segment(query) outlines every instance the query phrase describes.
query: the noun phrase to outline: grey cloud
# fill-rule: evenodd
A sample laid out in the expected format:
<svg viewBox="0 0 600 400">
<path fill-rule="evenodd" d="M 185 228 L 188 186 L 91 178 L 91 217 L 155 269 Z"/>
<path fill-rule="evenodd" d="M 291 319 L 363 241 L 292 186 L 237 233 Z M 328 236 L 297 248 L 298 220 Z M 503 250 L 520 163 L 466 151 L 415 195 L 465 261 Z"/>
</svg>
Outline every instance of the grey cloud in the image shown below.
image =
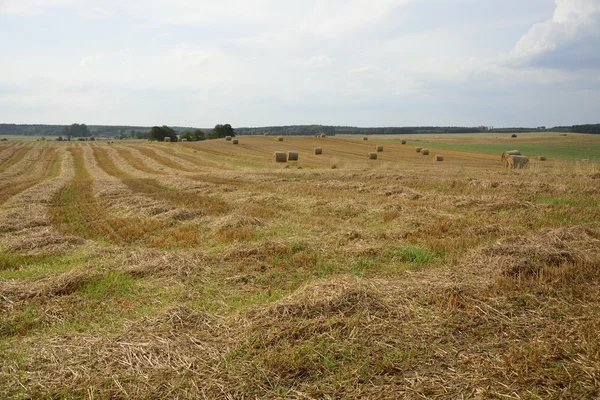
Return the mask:
<svg viewBox="0 0 600 400">
<path fill-rule="evenodd" d="M 516 67 L 529 66 L 548 68 L 571 69 L 587 69 L 600 67 L 600 18 L 600 0 L 556 0 L 556 8 L 552 19 L 535 25 L 523 36 L 515 46 L 508 59 L 509 64 Z"/>
</svg>

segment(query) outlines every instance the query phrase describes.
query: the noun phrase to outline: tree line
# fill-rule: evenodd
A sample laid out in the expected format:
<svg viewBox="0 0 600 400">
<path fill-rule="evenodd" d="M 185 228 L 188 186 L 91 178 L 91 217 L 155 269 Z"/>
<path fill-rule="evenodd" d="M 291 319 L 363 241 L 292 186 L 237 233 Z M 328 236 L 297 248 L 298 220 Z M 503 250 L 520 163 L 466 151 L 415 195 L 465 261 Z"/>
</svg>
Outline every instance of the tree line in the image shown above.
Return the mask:
<svg viewBox="0 0 600 400">
<path fill-rule="evenodd" d="M 540 127 L 522 127 L 498 128 L 483 126 L 472 127 L 450 126 L 376 127 L 369 128 L 346 126 L 311 125 L 274 126 L 247 128 L 236 128 L 234 133 L 230 124 L 220 124 L 211 129 L 204 129 L 185 127 L 169 127 L 172 131 L 162 133 L 158 131 L 151 135 L 152 129 L 161 127 L 126 126 L 114 126 L 73 124 L 68 126 L 62 125 L 40 125 L 0 124 L 0 135 L 54 136 L 75 137 L 110 137 L 120 139 L 149 139 L 158 140 L 165 135 L 182 138 L 192 141 L 239 135 L 260 135 L 265 134 L 286 136 L 291 135 L 314 135 L 323 133 L 329 136 L 340 134 L 372 135 L 433 133 L 435 134 L 474 133 L 508 133 L 531 132 L 572 132 L 577 133 L 600 134 L 600 124 L 588 124 L 568 126 L 558 126 L 550 128 Z"/>
</svg>

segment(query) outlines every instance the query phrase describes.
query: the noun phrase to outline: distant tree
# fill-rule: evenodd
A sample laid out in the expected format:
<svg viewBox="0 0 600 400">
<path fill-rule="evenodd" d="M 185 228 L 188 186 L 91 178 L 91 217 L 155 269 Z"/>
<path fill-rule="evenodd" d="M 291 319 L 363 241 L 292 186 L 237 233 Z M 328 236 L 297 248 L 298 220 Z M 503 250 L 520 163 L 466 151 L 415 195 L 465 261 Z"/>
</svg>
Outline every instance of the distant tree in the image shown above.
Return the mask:
<svg viewBox="0 0 600 400">
<path fill-rule="evenodd" d="M 165 137 L 170 137 L 172 141 L 177 141 L 177 135 L 175 131 L 171 128 L 165 125 L 161 127 L 157 126 L 152 127 L 148 136 L 149 140 L 164 141 Z"/>
<path fill-rule="evenodd" d="M 72 125 L 65 127 L 65 134 L 68 138 L 69 141 L 71 136 L 83 137 L 87 137 L 91 136 L 91 134 L 87 125 L 74 123 Z"/>
<path fill-rule="evenodd" d="M 181 136 L 182 139 L 185 139 L 189 141 L 195 141 L 206 140 L 204 132 L 200 129 L 196 129 L 192 131 L 185 131 Z"/>
<path fill-rule="evenodd" d="M 231 136 L 233 137 L 235 136 L 235 132 L 233 128 L 232 128 L 230 124 L 219 124 L 215 126 L 215 127 L 209 135 L 209 139 L 223 138 L 227 136 Z"/>
<path fill-rule="evenodd" d="M 58 141 L 63 141 L 63 137 L 61 136 L 60 136 L 55 140 Z"/>
</svg>

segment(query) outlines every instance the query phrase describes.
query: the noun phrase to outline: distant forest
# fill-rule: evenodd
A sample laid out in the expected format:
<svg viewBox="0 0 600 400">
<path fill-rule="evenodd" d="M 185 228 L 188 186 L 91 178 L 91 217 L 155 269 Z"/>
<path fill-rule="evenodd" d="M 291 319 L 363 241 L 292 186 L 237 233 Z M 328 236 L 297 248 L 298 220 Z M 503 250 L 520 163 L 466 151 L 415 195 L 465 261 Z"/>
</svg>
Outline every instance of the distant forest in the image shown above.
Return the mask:
<svg viewBox="0 0 600 400">
<path fill-rule="evenodd" d="M 507 133 L 530 132 L 566 132 L 596 134 L 600 134 L 600 124 L 589 124 L 585 125 L 561 126 L 551 128 L 539 127 L 526 127 L 498 128 L 481 126 L 477 127 L 446 127 L 432 126 L 410 127 L 389 127 L 367 128 L 343 126 L 308 125 L 277 126 L 248 128 L 235 128 L 235 135 L 261 135 L 266 133 L 272 135 L 314 135 L 323 133 L 329 136 L 340 134 L 376 135 L 395 134 L 412 134 L 427 133 L 444 134 L 467 133 Z M 35 125 L 13 124 L 0 124 L 0 135 L 55 136 L 78 136 L 107 137 L 121 139 L 135 138 L 140 139 L 147 139 L 152 127 L 134 126 L 112 126 L 76 124 L 70 125 Z M 178 135 L 196 129 L 191 127 L 171 127 Z M 205 130 L 210 131 L 211 127 Z"/>
</svg>

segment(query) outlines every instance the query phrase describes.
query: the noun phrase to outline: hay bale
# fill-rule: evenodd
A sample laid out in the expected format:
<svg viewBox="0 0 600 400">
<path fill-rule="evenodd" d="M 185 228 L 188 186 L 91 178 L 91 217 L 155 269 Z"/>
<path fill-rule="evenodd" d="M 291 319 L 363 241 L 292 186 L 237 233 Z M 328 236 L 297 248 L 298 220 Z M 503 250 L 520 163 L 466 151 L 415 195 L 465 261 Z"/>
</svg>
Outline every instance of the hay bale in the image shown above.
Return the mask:
<svg viewBox="0 0 600 400">
<path fill-rule="evenodd" d="M 443 156 L 437 155 L 434 157 L 434 161 L 444 161 L 444 160 Z"/>
<path fill-rule="evenodd" d="M 322 148 L 315 148 L 314 150 L 314 154 L 316 155 L 320 155 L 324 153 L 323 152 Z"/>
<path fill-rule="evenodd" d="M 231 136 L 227 136 L 225 137 L 226 141 L 231 141 L 232 139 L 232 137 Z"/>
<path fill-rule="evenodd" d="M 540 161 L 545 161 L 547 160 L 546 156 L 539 156 L 538 159 Z"/>
<path fill-rule="evenodd" d="M 373 160 L 377 159 L 377 153 L 375 152 L 372 152 L 368 153 L 368 155 L 369 159 L 373 159 Z"/>
<path fill-rule="evenodd" d="M 529 161 L 528 157 L 519 155 L 511 155 L 507 157 L 506 156 L 504 163 L 504 167 L 508 169 L 522 169 L 527 167 L 529 163 Z"/>
<path fill-rule="evenodd" d="M 169 137 L 165 137 L 164 140 L 164 142 L 171 142 L 171 138 Z"/>
<path fill-rule="evenodd" d="M 298 152 L 289 152 L 288 151 L 287 156 L 288 161 L 297 161 L 298 159 Z"/>
<path fill-rule="evenodd" d="M 415 150 L 417 153 L 420 153 L 422 149 L 422 147 L 416 147 Z"/>
<path fill-rule="evenodd" d="M 381 145 L 377 145 L 376 147 L 376 151 L 379 152 L 383 152 L 383 146 Z"/>
<path fill-rule="evenodd" d="M 517 150 L 509 150 L 511 151 L 507 151 L 503 153 L 502 153 L 501 157 L 501 161 L 504 162 L 507 157 L 513 155 L 521 155 L 521 153 Z"/>
<path fill-rule="evenodd" d="M 281 142 L 283 141 L 283 137 L 281 136 L 280 136 L 276 139 Z"/>
<path fill-rule="evenodd" d="M 233 139 L 232 142 L 233 146 L 234 145 L 240 144 L 239 143 L 238 139 Z"/>
<path fill-rule="evenodd" d="M 287 160 L 287 154 L 284 152 L 276 152 L 274 153 L 275 157 L 275 161 L 278 162 L 286 162 Z"/>
<path fill-rule="evenodd" d="M 322 133 L 320 135 L 321 138 L 325 138 L 326 136 L 326 134 Z"/>
<path fill-rule="evenodd" d="M 406 140 L 401 140 L 401 144 L 404 145 L 406 144 Z"/>
<path fill-rule="evenodd" d="M 362 140 L 366 141 L 367 139 L 368 141 L 368 137 L 367 136 L 363 136 Z"/>
<path fill-rule="evenodd" d="M 263 136 L 269 136 L 269 133 L 263 133 Z"/>
<path fill-rule="evenodd" d="M 186 142 L 189 140 L 187 138 L 183 138 L 182 141 L 182 142 Z"/>
<path fill-rule="evenodd" d="M 422 149 L 421 152 L 422 155 L 429 155 L 430 151 L 427 149 Z"/>
</svg>

